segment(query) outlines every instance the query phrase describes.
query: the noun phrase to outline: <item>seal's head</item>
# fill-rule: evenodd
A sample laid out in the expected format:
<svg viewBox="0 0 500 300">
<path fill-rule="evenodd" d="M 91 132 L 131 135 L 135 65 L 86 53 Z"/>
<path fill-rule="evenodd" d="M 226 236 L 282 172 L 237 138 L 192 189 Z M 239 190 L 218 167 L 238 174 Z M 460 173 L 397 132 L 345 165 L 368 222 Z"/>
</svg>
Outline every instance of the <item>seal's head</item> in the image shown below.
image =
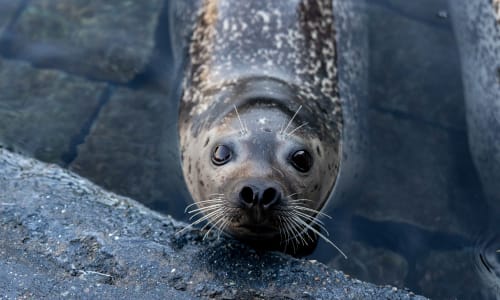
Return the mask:
<svg viewBox="0 0 500 300">
<path fill-rule="evenodd" d="M 281 247 L 297 248 L 301 244 L 314 244 L 316 240 L 316 230 L 320 223 L 316 218 L 326 201 L 334 185 L 338 172 L 340 147 L 339 139 L 331 139 L 335 134 L 325 135 L 316 113 L 311 107 L 289 100 L 252 96 L 229 108 L 206 127 L 199 131 L 197 137 L 183 143 L 191 145 L 183 150 L 184 169 L 189 188 L 198 207 L 190 212 L 198 216 L 205 215 L 198 220 L 207 220 L 217 228 L 239 239 L 260 244 L 273 242 Z M 218 110 L 215 106 L 210 108 L 211 114 Z"/>
</svg>

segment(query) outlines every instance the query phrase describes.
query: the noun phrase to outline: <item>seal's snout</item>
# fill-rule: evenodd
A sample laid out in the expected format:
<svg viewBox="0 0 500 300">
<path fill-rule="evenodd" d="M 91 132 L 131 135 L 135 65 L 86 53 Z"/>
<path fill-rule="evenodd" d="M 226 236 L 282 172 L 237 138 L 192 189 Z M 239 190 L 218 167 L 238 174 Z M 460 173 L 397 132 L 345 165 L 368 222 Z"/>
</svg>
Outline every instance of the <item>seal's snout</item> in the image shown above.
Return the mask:
<svg viewBox="0 0 500 300">
<path fill-rule="evenodd" d="M 240 203 L 245 207 L 249 208 L 258 207 L 267 210 L 271 208 L 279 203 L 281 199 L 281 193 L 279 188 L 270 184 L 245 184 L 241 189 L 239 196 Z"/>
</svg>

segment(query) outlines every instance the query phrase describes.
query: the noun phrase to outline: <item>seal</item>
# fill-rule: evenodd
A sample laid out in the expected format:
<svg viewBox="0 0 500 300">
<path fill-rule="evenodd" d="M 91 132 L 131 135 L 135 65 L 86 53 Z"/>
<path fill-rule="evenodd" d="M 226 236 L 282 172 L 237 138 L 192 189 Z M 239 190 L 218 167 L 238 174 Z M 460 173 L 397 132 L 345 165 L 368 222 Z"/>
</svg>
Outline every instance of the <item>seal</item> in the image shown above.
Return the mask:
<svg viewBox="0 0 500 300">
<path fill-rule="evenodd" d="M 343 113 L 338 88 L 336 38 L 332 0 L 253 1 L 206 0 L 201 3 L 188 49 L 189 53 L 182 90 L 179 117 L 179 131 L 182 165 L 185 180 L 195 203 L 187 207 L 195 219 L 192 226 L 207 221 L 213 228 L 254 245 L 296 253 L 316 244 L 318 236 L 335 246 L 326 236 L 326 230 L 318 218 L 333 189 L 339 173 L 342 148 Z"/>
</svg>

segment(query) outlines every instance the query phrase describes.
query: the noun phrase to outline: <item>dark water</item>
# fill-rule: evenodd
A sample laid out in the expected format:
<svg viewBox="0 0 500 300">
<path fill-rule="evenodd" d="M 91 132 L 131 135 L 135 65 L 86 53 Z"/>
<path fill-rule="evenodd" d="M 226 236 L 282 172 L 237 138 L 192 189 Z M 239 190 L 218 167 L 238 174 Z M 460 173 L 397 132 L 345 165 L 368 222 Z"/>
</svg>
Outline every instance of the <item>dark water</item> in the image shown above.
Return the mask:
<svg viewBox="0 0 500 300">
<path fill-rule="evenodd" d="M 324 220 L 331 238 L 348 256 L 347 261 L 333 248 L 322 240 L 309 259 L 318 260 L 362 280 L 408 288 L 417 293 L 436 299 L 500 299 L 500 213 L 494 212 L 488 203 L 470 152 L 466 120 L 466 113 L 459 52 L 446 1 L 440 0 L 398 1 L 394 0 L 367 0 L 368 4 L 358 12 L 366 15 L 369 41 L 368 102 L 366 113 L 367 165 L 362 181 L 353 183 L 357 192 L 339 206 L 333 199 L 325 211 L 333 218 Z M 154 55 L 146 70 L 127 83 L 104 81 L 106 85 L 96 93 L 96 103 L 75 134 L 71 135 L 62 155 L 51 157 L 46 155 L 47 141 L 25 136 L 20 133 L 9 135 L 12 130 L 0 131 L 4 145 L 65 166 L 112 190 L 135 198 L 155 209 L 186 221 L 188 217 L 182 212 L 189 198 L 181 176 L 176 128 L 178 88 L 181 79 L 173 68 L 172 53 L 173 46 L 168 43 L 168 11 L 165 7 L 155 36 L 156 46 Z M 0 43 L 0 56 L 8 59 L 30 60 L 20 56 L 4 38 Z M 7 101 L 0 102 L 0 113 L 4 117 L 17 113 Z M 136 120 L 139 116 L 143 117 L 135 130 L 126 126 L 128 120 Z M 114 106 L 115 99 L 132 99 Z M 137 109 L 137 99 L 142 99 L 145 104 Z M 148 121 L 152 127 L 139 127 Z M 107 114 L 113 115 L 107 120 L 103 117 Z"/>
</svg>

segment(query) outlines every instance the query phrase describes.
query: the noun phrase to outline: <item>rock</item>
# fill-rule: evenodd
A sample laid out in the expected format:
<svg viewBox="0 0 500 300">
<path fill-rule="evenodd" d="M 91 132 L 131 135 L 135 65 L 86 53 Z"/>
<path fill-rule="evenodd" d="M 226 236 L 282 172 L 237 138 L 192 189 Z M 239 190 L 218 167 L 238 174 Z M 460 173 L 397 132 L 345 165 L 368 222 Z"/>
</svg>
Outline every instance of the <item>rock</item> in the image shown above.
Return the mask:
<svg viewBox="0 0 500 300">
<path fill-rule="evenodd" d="M 470 148 L 487 198 L 491 209 L 491 215 L 497 219 L 492 222 L 498 223 L 498 217 L 500 213 L 500 193 L 498 187 L 500 180 L 500 23 L 495 21 L 495 12 L 489 2 L 458 0 L 450 4 L 455 35 L 460 49 L 462 72 L 466 102 L 467 124 Z"/>
<path fill-rule="evenodd" d="M 433 251 L 426 257 L 418 262 L 415 271 L 415 275 L 419 278 L 418 285 L 419 289 L 428 294 L 432 294 L 437 299 L 448 299 L 452 298 L 461 299 L 497 299 L 499 290 L 494 291 L 491 287 L 486 286 L 484 282 L 477 272 L 471 271 L 471 254 L 467 251 Z M 439 285 L 431 284 L 437 281 L 443 283 Z M 469 287 L 465 290 L 463 286 Z"/>
<path fill-rule="evenodd" d="M 211 233 L 203 240 L 203 232 L 192 229 L 180 234 L 175 234 L 186 225 L 152 211 L 133 200 L 105 191 L 86 180 L 57 166 L 39 162 L 0 149 L 0 239 L 5 242 L 0 244 L 0 285 L 3 295 L 13 298 L 25 297 L 42 298 L 74 297 L 103 298 L 143 298 L 156 299 L 168 297 L 175 299 L 189 299 L 195 297 L 209 297 L 231 299 L 253 298 L 328 299 L 338 298 L 361 299 L 425 299 L 409 292 L 388 286 L 380 287 L 353 279 L 320 263 L 297 259 L 275 252 L 258 252 L 234 240 Z"/>
<path fill-rule="evenodd" d="M 6 28 L 11 22 L 15 16 L 16 11 L 21 7 L 23 1 L 19 0 L 0 0 L 0 36 L 1 36 Z"/>
<path fill-rule="evenodd" d="M 328 263 L 328 266 L 339 269 L 348 274 L 354 274 L 362 280 L 369 278 L 373 282 L 377 284 L 390 284 L 399 287 L 404 287 L 404 279 L 408 273 L 408 264 L 404 257 L 387 249 L 371 247 L 356 241 L 352 241 L 349 245 L 344 245 L 343 248 L 349 255 L 349 259 L 344 259 L 338 256 Z"/>
<path fill-rule="evenodd" d="M 0 58 L 0 119 L 0 144 L 36 157 L 39 159 L 64 165 L 66 160 L 70 160 L 73 153 L 71 146 L 72 140 L 77 141 L 92 119 L 99 107 L 101 98 L 105 90 L 106 84 L 93 82 L 82 78 L 51 70 L 41 70 L 33 68 L 26 63 L 6 60 Z"/>
<path fill-rule="evenodd" d="M 10 32 L 10 52 L 15 56 L 45 67 L 54 67 L 96 79 L 120 82 L 128 82 L 145 69 L 152 55 L 155 44 L 155 32 L 163 4 L 163 0 L 139 1 L 129 1 L 115 0 L 104 3 L 98 0 L 84 1 L 47 0 L 38 0 L 29 2 Z"/>
<path fill-rule="evenodd" d="M 185 186 L 181 172 L 178 146 L 177 127 L 178 108 L 176 101 L 169 101 L 167 93 L 123 88 L 115 88 L 107 104 L 100 112 L 83 144 L 79 146 L 77 159 L 70 165 L 70 169 L 92 180 L 100 185 L 117 193 L 131 197 L 150 207 L 160 208 L 176 216 L 182 216 L 187 203 L 178 199 L 189 199 L 189 195 Z"/>
<path fill-rule="evenodd" d="M 471 237 L 483 227 L 482 214 L 487 208 L 481 194 L 481 188 L 468 150 L 463 98 L 459 64 L 459 57 L 449 21 L 436 18 L 435 14 L 425 13 L 433 10 L 419 3 L 411 16 L 402 13 L 404 6 L 388 0 L 369 5 L 369 26 L 372 31 L 371 43 L 377 46 L 371 52 L 370 91 L 371 96 L 368 115 L 369 156 L 366 179 L 355 207 L 355 213 L 379 221 L 390 221 L 412 224 L 430 231 L 451 233 Z M 435 11 L 446 7 L 446 1 L 434 1 Z M 398 14 L 390 13 L 390 10 L 398 10 Z M 470 214 L 471 210 L 478 213 Z"/>
<path fill-rule="evenodd" d="M 457 130 L 465 130 L 465 119 L 462 86 L 459 65 L 460 60 L 455 40 L 451 28 L 450 20 L 444 20 L 437 18 L 433 13 L 447 8 L 447 2 L 443 0 L 423 0 L 416 2 L 402 2 L 395 0 L 379 0 L 369 5 L 370 33 L 370 43 L 375 46 L 370 53 L 370 62 L 373 70 L 370 74 L 370 92 L 372 99 L 371 108 L 384 112 L 394 112 L 399 113 L 422 123 L 427 123 L 443 128 Z"/>
</svg>

